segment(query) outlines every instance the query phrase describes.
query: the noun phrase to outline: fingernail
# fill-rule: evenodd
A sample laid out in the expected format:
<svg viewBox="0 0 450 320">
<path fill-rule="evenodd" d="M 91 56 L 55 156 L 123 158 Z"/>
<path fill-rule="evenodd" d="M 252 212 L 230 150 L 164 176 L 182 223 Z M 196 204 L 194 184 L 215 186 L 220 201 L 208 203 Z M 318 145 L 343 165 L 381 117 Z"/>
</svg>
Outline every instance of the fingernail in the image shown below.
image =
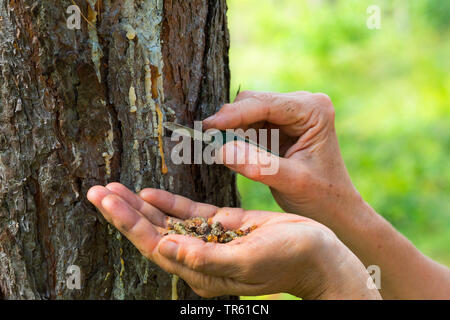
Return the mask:
<svg viewBox="0 0 450 320">
<path fill-rule="evenodd" d="M 169 259 L 174 260 L 176 259 L 179 245 L 175 242 L 170 240 L 166 240 L 159 246 L 159 250 L 160 254 L 164 256 Z"/>
</svg>

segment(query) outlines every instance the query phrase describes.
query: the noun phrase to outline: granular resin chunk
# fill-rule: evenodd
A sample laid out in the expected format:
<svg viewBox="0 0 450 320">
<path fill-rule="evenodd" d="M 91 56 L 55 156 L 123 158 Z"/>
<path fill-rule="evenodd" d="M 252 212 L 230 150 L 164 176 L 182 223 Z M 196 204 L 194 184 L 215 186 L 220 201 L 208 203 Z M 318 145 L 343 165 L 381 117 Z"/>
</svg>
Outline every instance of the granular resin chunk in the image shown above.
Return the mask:
<svg viewBox="0 0 450 320">
<path fill-rule="evenodd" d="M 176 221 L 170 217 L 168 221 L 168 230 L 167 234 L 177 234 L 186 235 L 199 238 L 206 242 L 227 243 L 237 238 L 247 235 L 257 227 L 253 226 L 244 230 L 226 230 L 220 222 L 214 222 L 210 219 L 206 219 L 201 217 L 194 218 L 182 221 Z"/>
</svg>

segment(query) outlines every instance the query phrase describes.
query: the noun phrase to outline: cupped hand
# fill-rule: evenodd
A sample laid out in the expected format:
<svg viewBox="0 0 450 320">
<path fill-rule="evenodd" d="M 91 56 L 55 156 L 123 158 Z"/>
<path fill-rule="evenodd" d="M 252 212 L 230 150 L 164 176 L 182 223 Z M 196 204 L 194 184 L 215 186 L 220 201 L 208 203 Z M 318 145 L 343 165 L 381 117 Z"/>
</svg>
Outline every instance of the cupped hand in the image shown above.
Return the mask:
<svg viewBox="0 0 450 320">
<path fill-rule="evenodd" d="M 363 201 L 352 183 L 340 153 L 334 122 L 334 107 L 329 97 L 324 94 L 312 94 L 308 92 L 297 92 L 284 94 L 278 93 L 244 91 L 239 94 L 234 103 L 224 105 L 216 114 L 204 120 L 203 125 L 205 129 L 215 128 L 220 130 L 231 129 L 279 129 L 280 158 L 269 154 L 241 141 L 227 143 L 218 154 L 219 161 L 235 171 L 253 180 L 261 182 L 269 186 L 278 204 L 286 211 L 306 216 L 333 228 L 336 223 L 335 219 L 340 215 L 350 213 L 352 204 Z M 266 170 L 269 174 L 263 171 L 277 160 L 276 171 Z M 227 159 L 227 154 L 235 154 Z M 271 146 L 275 141 L 270 141 Z"/>
<path fill-rule="evenodd" d="M 368 275 L 361 263 L 334 235 L 329 229 L 309 219 L 295 215 L 260 211 L 247 211 L 235 208 L 219 208 L 211 205 L 194 202 L 186 198 L 156 189 L 144 189 L 138 196 L 121 184 L 113 183 L 105 187 L 97 186 L 90 189 L 87 198 L 99 209 L 106 219 L 111 223 L 135 245 L 143 255 L 170 273 L 178 275 L 186 281 L 198 295 L 210 297 L 228 294 L 235 295 L 257 295 L 281 292 L 287 292 L 303 298 L 378 298 L 378 293 L 367 289 L 366 282 Z M 196 217 L 210 218 L 214 221 L 220 221 L 226 229 L 245 229 L 252 226 L 258 227 L 249 234 L 225 244 L 207 243 L 200 239 L 182 235 L 170 235 L 164 236 L 169 216 L 181 219 Z"/>
</svg>

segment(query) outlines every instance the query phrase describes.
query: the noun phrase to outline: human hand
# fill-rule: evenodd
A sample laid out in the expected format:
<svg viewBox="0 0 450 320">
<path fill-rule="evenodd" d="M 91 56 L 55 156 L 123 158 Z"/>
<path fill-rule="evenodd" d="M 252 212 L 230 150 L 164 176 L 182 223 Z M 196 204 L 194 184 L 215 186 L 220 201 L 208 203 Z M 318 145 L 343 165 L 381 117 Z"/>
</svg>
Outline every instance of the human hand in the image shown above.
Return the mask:
<svg viewBox="0 0 450 320">
<path fill-rule="evenodd" d="M 215 115 L 203 121 L 204 129 L 215 128 L 222 130 L 233 128 L 280 130 L 280 152 L 283 158 L 277 158 L 265 152 L 258 152 L 256 147 L 237 141 L 224 145 L 218 155 L 219 160 L 231 169 L 253 180 L 261 182 L 270 187 L 276 201 L 285 211 L 303 215 L 325 224 L 333 229 L 342 215 L 351 213 L 354 208 L 361 205 L 362 199 L 352 183 L 340 153 L 334 122 L 334 109 L 331 101 L 325 94 L 313 94 L 306 92 L 296 92 L 287 94 L 245 91 L 239 94 L 234 103 L 224 105 Z M 273 161 L 279 161 L 276 174 L 263 175 L 262 168 Z M 227 163 L 226 154 L 237 154 L 237 160 Z"/>
<path fill-rule="evenodd" d="M 235 295 L 257 295 L 281 292 L 287 292 L 306 299 L 327 298 L 379 298 L 378 290 L 369 290 L 366 285 L 369 276 L 361 263 L 334 235 L 329 229 L 309 219 L 295 215 L 260 211 L 247 211 L 235 208 L 219 208 L 211 205 L 194 202 L 186 198 L 156 189 L 143 189 L 138 197 L 121 184 L 113 183 L 105 187 L 97 186 L 90 189 L 87 197 L 101 212 L 107 220 L 118 228 L 140 251 L 143 255 L 170 273 L 177 274 L 187 282 L 196 293 L 204 297 L 210 297 L 228 294 Z M 225 244 L 208 243 L 196 238 L 180 235 L 163 236 L 167 223 L 168 214 L 181 220 L 199 216 L 221 222 L 226 229 L 245 229 L 252 226 L 258 226 L 252 233 Z"/>
</svg>

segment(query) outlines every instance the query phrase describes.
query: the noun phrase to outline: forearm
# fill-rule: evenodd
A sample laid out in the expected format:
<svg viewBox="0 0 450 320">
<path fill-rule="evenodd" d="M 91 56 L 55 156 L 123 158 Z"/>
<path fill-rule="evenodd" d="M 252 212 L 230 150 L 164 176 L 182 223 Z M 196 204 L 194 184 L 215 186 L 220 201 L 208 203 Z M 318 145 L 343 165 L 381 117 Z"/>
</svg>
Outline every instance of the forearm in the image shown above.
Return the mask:
<svg viewBox="0 0 450 320">
<path fill-rule="evenodd" d="M 384 299 L 450 299 L 450 270 L 426 257 L 408 240 L 391 226 L 385 219 L 378 214 L 364 201 L 359 196 L 355 196 L 353 200 L 346 203 L 346 207 L 332 214 L 333 220 L 327 224 L 337 235 L 359 258 L 366 266 L 375 265 L 380 266 L 381 276 L 381 293 Z"/>
<path fill-rule="evenodd" d="M 237 153 L 237 159 L 244 160 L 228 165 L 223 151 L 219 157 L 229 168 L 249 178 L 269 186 L 278 204 L 287 212 L 295 213 L 315 220 L 329 227 L 359 258 L 366 266 L 375 265 L 380 266 L 382 294 L 386 298 L 450 298 L 450 270 L 425 257 L 405 238 L 363 201 L 353 186 L 340 153 L 334 122 L 335 114 L 332 102 L 326 95 L 301 92 L 286 94 L 246 92 L 240 94 L 235 103 L 226 105 L 214 116 L 204 121 L 204 127 L 222 129 L 246 127 L 251 125 L 263 123 L 268 129 L 279 128 L 282 135 L 279 141 L 290 147 L 282 158 L 270 157 L 253 149 L 253 157 L 245 150 L 255 148 L 249 145 L 236 148 L 240 141 L 233 144 L 226 144 L 224 148 Z M 278 170 L 273 175 L 262 175 L 262 168 L 268 165 L 275 165 Z M 294 135 L 298 137 L 295 143 Z"/>
</svg>

